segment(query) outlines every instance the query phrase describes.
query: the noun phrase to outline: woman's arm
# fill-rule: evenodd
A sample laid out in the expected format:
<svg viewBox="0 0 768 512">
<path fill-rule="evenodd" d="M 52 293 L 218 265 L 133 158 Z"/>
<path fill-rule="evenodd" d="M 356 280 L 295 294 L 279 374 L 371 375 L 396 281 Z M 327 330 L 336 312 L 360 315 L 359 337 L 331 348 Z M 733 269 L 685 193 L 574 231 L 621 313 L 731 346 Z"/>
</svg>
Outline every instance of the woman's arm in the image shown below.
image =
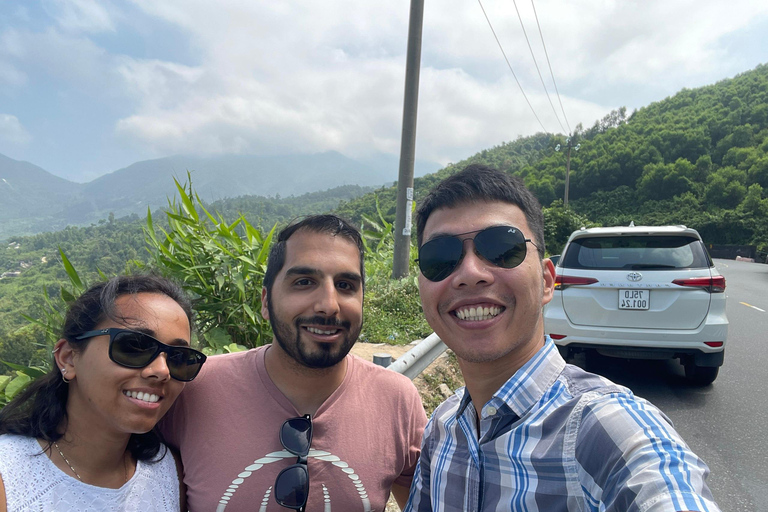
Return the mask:
<svg viewBox="0 0 768 512">
<path fill-rule="evenodd" d="M 7 512 L 7 507 L 6 496 L 3 481 L 1 475 L 0 478 L 0 512 Z"/>
</svg>

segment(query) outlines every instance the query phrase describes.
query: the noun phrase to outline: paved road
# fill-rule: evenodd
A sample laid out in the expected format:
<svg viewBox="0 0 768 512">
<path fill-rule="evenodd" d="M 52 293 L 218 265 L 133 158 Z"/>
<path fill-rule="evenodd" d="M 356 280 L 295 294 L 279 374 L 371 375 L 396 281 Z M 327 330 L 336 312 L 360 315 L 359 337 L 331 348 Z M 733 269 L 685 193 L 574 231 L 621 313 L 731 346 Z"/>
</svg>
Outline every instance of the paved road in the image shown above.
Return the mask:
<svg viewBox="0 0 768 512">
<path fill-rule="evenodd" d="M 709 483 L 716 500 L 724 512 L 768 512 L 768 265 L 716 259 L 716 266 L 726 278 L 727 310 L 730 326 L 724 366 L 714 384 L 703 388 L 693 387 L 685 383 L 681 365 L 671 361 L 630 361 L 599 357 L 590 361 L 590 369 L 630 388 L 638 395 L 647 398 L 662 409 L 671 419 L 688 444 L 707 462 L 711 470 Z"/>
</svg>

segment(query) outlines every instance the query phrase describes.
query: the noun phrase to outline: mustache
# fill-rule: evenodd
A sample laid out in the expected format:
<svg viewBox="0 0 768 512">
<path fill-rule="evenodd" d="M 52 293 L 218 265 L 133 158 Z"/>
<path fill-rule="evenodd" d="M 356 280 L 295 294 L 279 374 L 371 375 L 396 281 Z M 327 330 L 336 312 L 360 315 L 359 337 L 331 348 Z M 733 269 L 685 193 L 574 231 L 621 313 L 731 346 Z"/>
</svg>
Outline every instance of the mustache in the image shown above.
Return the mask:
<svg viewBox="0 0 768 512">
<path fill-rule="evenodd" d="M 352 323 L 348 321 L 343 321 L 337 317 L 332 317 L 314 316 L 312 317 L 301 317 L 296 320 L 297 329 L 302 324 L 310 324 L 322 326 L 350 329 Z"/>
</svg>

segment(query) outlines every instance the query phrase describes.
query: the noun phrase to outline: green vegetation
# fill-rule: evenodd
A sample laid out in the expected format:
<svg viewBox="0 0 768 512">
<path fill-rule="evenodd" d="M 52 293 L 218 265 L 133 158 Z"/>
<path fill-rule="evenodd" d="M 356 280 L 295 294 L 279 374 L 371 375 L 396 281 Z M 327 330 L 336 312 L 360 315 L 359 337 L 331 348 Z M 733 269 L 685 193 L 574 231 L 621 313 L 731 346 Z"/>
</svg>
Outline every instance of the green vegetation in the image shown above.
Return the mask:
<svg viewBox="0 0 768 512">
<path fill-rule="evenodd" d="M 348 201 L 373 191 L 374 187 L 363 187 L 356 185 L 346 185 L 322 191 L 314 192 L 299 196 L 279 197 L 244 196 L 216 201 L 209 205 L 209 210 L 216 212 L 226 219 L 234 219 L 242 215 L 252 225 L 262 231 L 269 231 L 275 224 L 284 225 L 299 216 L 323 213 L 334 210 L 341 202 Z"/>
<path fill-rule="evenodd" d="M 166 213 L 169 229 L 155 228 L 149 211 L 145 231 L 150 257 L 149 267 L 178 281 L 192 295 L 198 334 L 207 354 L 251 348 L 270 342 L 272 336 L 269 323 L 261 317 L 261 286 L 266 268 L 266 262 L 275 227 L 265 237 L 241 215 L 232 224 L 225 221 L 221 215 L 214 217 L 202 204 L 189 184 L 189 192 L 175 180 L 180 201 L 170 203 Z"/>
<path fill-rule="evenodd" d="M 362 230 L 366 253 L 366 285 L 364 311 L 364 324 L 360 337 L 361 341 L 374 343 L 407 344 L 416 339 L 422 339 L 432 332 L 423 315 L 418 292 L 417 276 L 418 270 L 416 262 L 417 250 L 415 245 L 411 245 L 410 258 L 410 276 L 396 282 L 391 279 L 394 247 L 394 228 L 392 223 L 387 221 L 381 211 L 377 197 L 373 196 L 376 207 L 376 217 L 362 215 Z"/>
</svg>

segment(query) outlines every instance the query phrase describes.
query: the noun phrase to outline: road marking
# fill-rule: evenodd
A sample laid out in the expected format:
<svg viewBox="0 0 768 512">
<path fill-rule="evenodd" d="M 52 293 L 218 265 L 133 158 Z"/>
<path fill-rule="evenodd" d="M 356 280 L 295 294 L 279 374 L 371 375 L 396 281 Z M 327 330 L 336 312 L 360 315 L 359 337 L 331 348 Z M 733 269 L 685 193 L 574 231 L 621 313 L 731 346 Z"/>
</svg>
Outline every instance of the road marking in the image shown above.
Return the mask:
<svg viewBox="0 0 768 512">
<path fill-rule="evenodd" d="M 740 302 L 740 304 L 741 304 L 759 311 L 762 312 L 766 312 L 766 311 L 762 309 L 752 305 L 744 302 Z"/>
</svg>

